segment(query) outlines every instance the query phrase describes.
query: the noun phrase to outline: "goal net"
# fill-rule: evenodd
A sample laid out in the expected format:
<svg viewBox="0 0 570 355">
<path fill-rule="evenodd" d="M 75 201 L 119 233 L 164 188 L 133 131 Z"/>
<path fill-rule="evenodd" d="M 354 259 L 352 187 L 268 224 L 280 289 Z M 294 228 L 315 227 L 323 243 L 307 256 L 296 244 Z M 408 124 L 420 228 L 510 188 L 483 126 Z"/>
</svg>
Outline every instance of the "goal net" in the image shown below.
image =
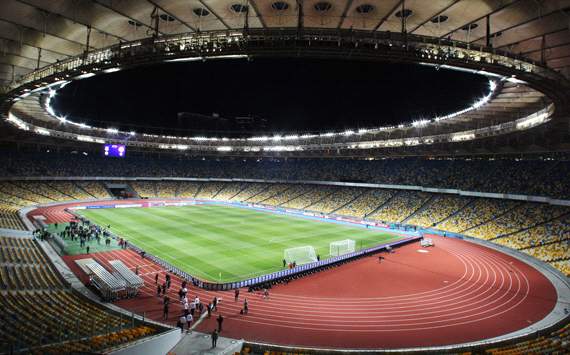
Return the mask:
<svg viewBox="0 0 570 355">
<path fill-rule="evenodd" d="M 355 241 L 353 240 L 348 239 L 339 241 L 331 242 L 330 245 L 330 256 L 338 256 L 353 252 L 355 251 Z"/>
<path fill-rule="evenodd" d="M 290 248 L 284 250 L 284 258 L 288 264 L 294 262 L 298 265 L 306 264 L 317 261 L 316 253 L 314 247 L 310 246 L 304 246 L 300 247 Z"/>
</svg>

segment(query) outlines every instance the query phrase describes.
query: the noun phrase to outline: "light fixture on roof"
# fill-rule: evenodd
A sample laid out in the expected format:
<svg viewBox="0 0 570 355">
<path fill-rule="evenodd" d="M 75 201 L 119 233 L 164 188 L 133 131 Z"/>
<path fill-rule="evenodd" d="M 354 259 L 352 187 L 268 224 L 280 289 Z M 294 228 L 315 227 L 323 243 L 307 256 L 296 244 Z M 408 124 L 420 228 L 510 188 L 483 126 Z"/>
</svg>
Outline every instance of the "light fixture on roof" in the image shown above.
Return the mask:
<svg viewBox="0 0 570 355">
<path fill-rule="evenodd" d="M 121 68 L 117 67 L 113 67 L 115 68 L 110 68 L 103 70 L 103 73 L 112 73 L 117 72 L 121 70 Z"/>
<path fill-rule="evenodd" d="M 74 78 L 75 79 L 79 80 L 89 78 L 95 76 L 95 73 L 86 72 L 86 73 L 79 75 Z"/>
<path fill-rule="evenodd" d="M 430 120 L 426 119 L 420 119 L 422 120 L 417 120 L 412 122 L 412 126 L 415 127 L 423 127 L 430 123 Z"/>
</svg>

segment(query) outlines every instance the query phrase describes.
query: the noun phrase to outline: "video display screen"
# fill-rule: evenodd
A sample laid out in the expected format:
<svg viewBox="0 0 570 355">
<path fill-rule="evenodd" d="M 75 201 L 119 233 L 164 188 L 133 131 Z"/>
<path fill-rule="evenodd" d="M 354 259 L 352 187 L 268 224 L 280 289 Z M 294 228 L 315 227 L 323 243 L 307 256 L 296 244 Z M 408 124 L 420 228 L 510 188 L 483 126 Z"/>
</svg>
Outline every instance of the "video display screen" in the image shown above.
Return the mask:
<svg viewBox="0 0 570 355">
<path fill-rule="evenodd" d="M 124 158 L 126 153 L 126 149 L 125 145 L 117 144 L 105 144 L 104 147 L 104 156 L 109 157 Z"/>
</svg>

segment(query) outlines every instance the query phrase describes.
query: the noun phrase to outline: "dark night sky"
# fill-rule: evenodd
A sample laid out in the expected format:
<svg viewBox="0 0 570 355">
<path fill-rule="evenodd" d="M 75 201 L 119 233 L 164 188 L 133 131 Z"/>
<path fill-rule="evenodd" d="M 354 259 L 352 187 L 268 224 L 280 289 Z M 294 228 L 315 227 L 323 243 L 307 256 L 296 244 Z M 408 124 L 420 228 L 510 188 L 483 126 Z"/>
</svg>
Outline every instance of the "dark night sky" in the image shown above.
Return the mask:
<svg viewBox="0 0 570 355">
<path fill-rule="evenodd" d="M 267 120 L 266 130 L 277 133 L 367 127 L 386 125 L 449 113 L 468 106 L 487 92 L 487 79 L 481 76 L 414 65 L 331 60 L 287 59 L 256 59 L 250 62 L 243 60 L 231 60 L 166 64 L 121 71 L 75 82 L 67 86 L 57 94 L 54 107 L 57 113 L 68 115 L 70 119 L 106 127 L 110 125 L 127 130 L 132 125 L 201 129 L 215 127 L 220 130 L 229 130 L 235 127 L 228 123 L 210 124 L 209 120 L 197 120 L 193 118 L 178 118 L 177 112 L 191 112 L 210 116 L 214 112 L 226 117 L 253 115 Z M 143 128 L 134 126 L 140 132 Z"/>
</svg>

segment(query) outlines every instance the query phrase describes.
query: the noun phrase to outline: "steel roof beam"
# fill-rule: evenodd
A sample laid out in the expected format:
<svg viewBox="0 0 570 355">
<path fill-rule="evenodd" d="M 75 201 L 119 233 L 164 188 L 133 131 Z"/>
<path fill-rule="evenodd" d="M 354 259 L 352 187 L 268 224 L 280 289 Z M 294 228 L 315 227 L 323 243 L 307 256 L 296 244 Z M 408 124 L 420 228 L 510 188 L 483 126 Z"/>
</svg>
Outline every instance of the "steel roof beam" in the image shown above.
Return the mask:
<svg viewBox="0 0 570 355">
<path fill-rule="evenodd" d="M 188 28 L 193 32 L 197 31 L 195 27 L 191 26 L 190 24 L 185 21 L 182 20 L 171 12 L 168 11 L 158 4 L 152 0 L 147 0 L 150 4 L 162 11 L 164 13 L 170 16 Z"/>
<path fill-rule="evenodd" d="M 498 33 L 505 32 L 530 23 L 535 21 L 540 20 L 551 15 L 555 14 L 559 12 L 559 10 L 555 10 L 545 14 L 540 14 L 540 15 L 505 28 L 501 30 L 494 32 L 490 34 L 490 37 L 492 37 Z M 486 38 L 483 36 L 472 40 L 468 43 L 473 43 Z"/>
<path fill-rule="evenodd" d="M 353 2 L 353 0 L 348 0 L 344 9 L 341 15 L 339 22 L 337 26 L 337 29 L 340 29 L 342 26 L 347 16 L 349 10 Z"/>
<path fill-rule="evenodd" d="M 412 33 L 414 32 L 423 26 L 434 18 L 440 15 L 444 12 L 448 10 L 456 4 L 460 2 L 462 0 L 454 0 L 452 3 L 446 6 L 442 9 L 431 16 L 423 22 L 415 27 L 415 28 L 409 31 L 408 33 Z"/>
<path fill-rule="evenodd" d="M 261 12 L 260 12 L 255 0 L 248 0 L 248 2 L 256 13 L 260 22 L 261 23 L 263 28 L 267 28 L 266 24 Z"/>
<path fill-rule="evenodd" d="M 202 0 L 199 0 L 200 3 L 213 15 L 227 28 L 225 29 L 231 29 L 231 27 L 208 5 Z"/>
<path fill-rule="evenodd" d="M 43 8 L 38 7 L 23 0 L 15 0 L 21 3 L 31 7 L 39 11 L 60 17 L 64 19 L 85 27 L 90 28 L 104 35 L 112 37 L 117 39 L 120 41 L 128 41 L 128 39 L 119 36 L 105 31 L 101 29 L 94 27 L 90 24 L 84 23 L 68 17 L 64 15 L 57 13 L 52 12 Z"/>
<path fill-rule="evenodd" d="M 44 32 L 41 31 L 32 27 L 31 27 L 11 21 L 6 19 L 0 18 L 0 22 L 4 22 L 10 24 L 19 28 L 21 28 L 35 32 L 39 33 L 41 35 L 45 34 L 44 33 Z M 46 35 L 47 34 L 54 37 L 74 44 L 85 48 L 85 44 L 74 40 L 69 39 L 53 33 L 45 32 Z M 93 47 L 91 47 L 91 49 L 96 49 Z"/>
<path fill-rule="evenodd" d="M 154 29 L 153 26 L 148 26 L 150 25 L 141 22 L 135 18 L 132 17 L 110 6 L 103 3 L 99 0 L 90 0 L 92 1 L 96 4 L 107 9 L 136 23 L 140 23 L 143 26 L 150 30 L 154 33 Z M 158 32 L 160 35 L 164 35 L 164 33 L 159 31 Z"/>
<path fill-rule="evenodd" d="M 397 9 L 401 6 L 404 0 L 400 0 L 394 7 L 390 9 L 390 10 L 379 22 L 372 30 L 373 32 L 378 30 L 381 26 L 392 14 Z"/>
<path fill-rule="evenodd" d="M 53 55 L 68 57 L 71 55 L 59 52 L 58 52 L 54 50 L 38 46 L 39 45 L 32 44 L 28 42 L 21 42 L 17 40 L 1 36 L 0 37 L 0 41 L 3 41 L 12 42 L 20 46 L 24 45 L 35 48 L 39 50 L 40 49 L 44 52 L 49 52 L 55 54 Z"/>
<path fill-rule="evenodd" d="M 439 37 L 440 38 L 444 38 L 452 34 L 466 26 L 472 23 L 478 22 L 479 21 L 485 18 L 503 10 L 521 1 L 522 0 L 516 0 L 511 3 L 504 5 L 502 5 L 496 9 L 493 10 L 481 16 L 450 31 L 446 33 Z"/>
</svg>

